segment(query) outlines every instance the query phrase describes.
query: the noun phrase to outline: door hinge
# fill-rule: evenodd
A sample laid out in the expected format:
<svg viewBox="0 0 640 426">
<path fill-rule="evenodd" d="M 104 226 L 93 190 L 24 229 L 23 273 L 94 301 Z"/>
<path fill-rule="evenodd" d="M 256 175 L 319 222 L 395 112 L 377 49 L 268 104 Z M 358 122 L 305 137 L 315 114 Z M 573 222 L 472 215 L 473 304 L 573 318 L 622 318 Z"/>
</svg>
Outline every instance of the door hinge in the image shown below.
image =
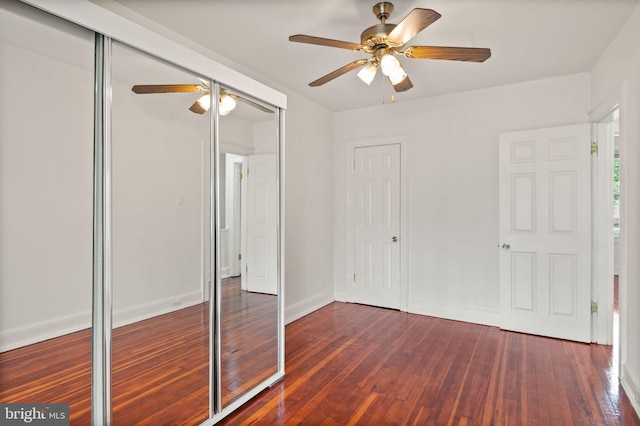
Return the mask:
<svg viewBox="0 0 640 426">
<path fill-rule="evenodd" d="M 591 142 L 591 154 L 597 153 L 598 151 L 598 143 L 596 142 Z"/>
<path fill-rule="evenodd" d="M 357 281 L 356 280 L 356 274 L 354 271 L 353 276 L 353 282 Z"/>
<path fill-rule="evenodd" d="M 240 254 L 238 254 L 238 260 L 242 260 L 242 255 Z"/>
<path fill-rule="evenodd" d="M 591 313 L 597 313 L 598 311 L 598 303 L 596 302 L 591 302 Z"/>
<path fill-rule="evenodd" d="M 356 160 L 354 159 L 352 163 L 353 170 L 356 170 Z"/>
<path fill-rule="evenodd" d="M 240 172 L 238 175 L 238 179 L 241 180 L 243 179 L 243 174 Z"/>
</svg>

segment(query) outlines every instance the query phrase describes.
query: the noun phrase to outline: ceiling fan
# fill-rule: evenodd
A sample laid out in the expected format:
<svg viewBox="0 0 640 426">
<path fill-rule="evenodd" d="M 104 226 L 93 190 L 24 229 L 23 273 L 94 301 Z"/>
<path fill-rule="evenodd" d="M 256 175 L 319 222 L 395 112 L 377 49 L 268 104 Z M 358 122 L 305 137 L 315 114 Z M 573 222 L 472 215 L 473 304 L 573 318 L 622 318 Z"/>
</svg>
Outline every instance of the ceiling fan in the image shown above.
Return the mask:
<svg viewBox="0 0 640 426">
<path fill-rule="evenodd" d="M 379 2 L 373 8 L 373 12 L 381 22 L 362 31 L 360 44 L 344 41 L 298 34 L 289 37 L 289 41 L 347 49 L 372 54 L 369 58 L 356 60 L 310 83 L 312 87 L 320 86 L 358 67 L 364 66 L 358 74 L 359 78 L 368 85 L 373 81 L 378 67 L 388 77 L 396 92 L 401 92 L 410 89 L 413 85 L 402 65 L 394 55 L 400 55 L 410 58 L 450 60 L 477 62 L 483 62 L 491 56 L 490 49 L 482 48 L 447 47 L 429 46 L 415 46 L 403 47 L 407 42 L 442 16 L 431 9 L 414 8 L 398 25 L 385 22 L 393 10 L 393 4 L 389 2 Z"/>
<path fill-rule="evenodd" d="M 189 110 L 195 113 L 204 114 L 210 108 L 210 90 L 208 82 L 201 80 L 203 84 L 172 84 L 150 85 L 134 85 L 131 90 L 137 94 L 175 93 L 203 93 L 191 106 Z M 250 100 L 236 94 L 230 93 L 223 89 L 220 89 L 219 110 L 219 115 L 226 115 L 236 107 L 236 100 L 268 113 L 272 113 L 272 110 Z"/>
</svg>

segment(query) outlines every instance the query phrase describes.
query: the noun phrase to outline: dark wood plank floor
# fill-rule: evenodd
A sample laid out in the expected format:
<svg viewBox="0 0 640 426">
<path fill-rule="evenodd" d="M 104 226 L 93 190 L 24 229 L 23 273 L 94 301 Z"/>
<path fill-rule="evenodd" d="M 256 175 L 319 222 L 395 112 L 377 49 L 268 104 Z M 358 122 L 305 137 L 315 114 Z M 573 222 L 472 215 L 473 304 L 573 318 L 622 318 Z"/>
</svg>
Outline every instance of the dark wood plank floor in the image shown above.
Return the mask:
<svg viewBox="0 0 640 426">
<path fill-rule="evenodd" d="M 198 425 L 209 417 L 209 319 L 208 302 L 114 329 L 112 348 L 112 425 Z M 0 402 L 49 403 L 69 403 L 71 424 L 82 426 L 91 424 L 91 329 L 77 332 L 0 354 Z M 222 401 L 226 405 L 277 371 L 277 301 L 274 296 L 241 291 L 239 278 L 222 280 Z"/>
<path fill-rule="evenodd" d="M 286 375 L 284 380 L 259 396 L 225 420 L 223 424 L 382 425 L 636 425 L 640 422 L 616 378 L 612 376 L 612 346 L 591 345 L 503 331 L 496 328 L 410 314 L 353 304 L 333 303 L 287 326 L 286 331 Z"/>
<path fill-rule="evenodd" d="M 613 374 L 611 346 L 589 345 L 502 331 L 496 328 L 439 319 L 353 304 L 333 303 L 291 324 L 286 327 L 286 378 L 260 395 L 222 423 L 227 424 L 320 424 L 547 425 L 640 425 L 631 405 Z M 206 418 L 208 391 L 207 305 L 198 305 L 114 331 L 114 425 L 196 425 Z M 90 331 L 83 331 L 0 354 L 0 402 L 71 402 L 72 425 L 90 424 Z M 249 297 L 229 306 L 228 318 L 238 316 L 251 305 Z M 238 353 L 241 342 L 235 341 L 225 352 L 228 357 Z M 254 340 L 261 332 L 240 331 Z M 230 365 L 253 365 L 236 358 Z M 266 351 L 263 347 L 253 350 L 252 356 Z M 230 390 L 238 384 L 228 383 L 226 389 Z M 273 315 L 263 306 L 265 315 Z M 227 288 L 230 295 L 238 290 Z"/>
</svg>

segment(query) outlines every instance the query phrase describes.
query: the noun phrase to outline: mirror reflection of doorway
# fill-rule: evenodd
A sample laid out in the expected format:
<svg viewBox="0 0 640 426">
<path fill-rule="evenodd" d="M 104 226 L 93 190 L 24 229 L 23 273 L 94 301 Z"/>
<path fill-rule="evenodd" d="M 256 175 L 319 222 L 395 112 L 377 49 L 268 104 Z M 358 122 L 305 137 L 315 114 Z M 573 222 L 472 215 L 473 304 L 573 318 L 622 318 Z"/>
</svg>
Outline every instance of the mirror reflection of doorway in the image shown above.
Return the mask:
<svg viewBox="0 0 640 426">
<path fill-rule="evenodd" d="M 278 352 L 278 303 L 277 272 L 278 247 L 277 242 L 278 223 L 277 160 L 277 114 L 244 94 L 225 87 L 220 90 L 238 101 L 234 109 L 227 115 L 221 115 L 218 122 L 221 152 L 218 158 L 218 185 L 219 199 L 218 208 L 220 263 L 219 273 L 221 292 L 220 296 L 221 324 L 220 338 L 221 360 L 221 387 L 220 402 L 222 407 L 227 407 L 247 393 L 251 389 L 277 372 Z M 271 292 L 256 288 L 254 276 L 273 276 L 275 285 Z M 269 168 L 255 159 L 270 158 Z M 275 232 L 273 242 L 268 239 L 269 231 Z"/>
<path fill-rule="evenodd" d="M 256 198 L 263 209 L 266 192 L 263 187 L 256 191 L 247 175 L 249 164 L 253 165 L 256 155 L 242 155 L 227 152 L 220 155 L 220 202 L 222 302 L 222 366 L 223 388 L 222 403 L 225 407 L 273 372 L 273 361 L 277 356 L 277 335 L 274 331 L 274 322 L 277 311 L 276 291 L 270 294 L 263 291 L 257 291 L 248 271 L 255 268 L 256 260 L 254 246 L 247 240 L 255 236 L 254 227 L 247 224 L 257 217 L 261 223 L 265 217 L 263 210 L 256 215 Z M 249 364 L 242 360 L 248 357 L 252 360 Z M 251 364 L 251 368 L 237 368 Z"/>
<path fill-rule="evenodd" d="M 243 242 L 243 217 L 243 211 L 245 204 L 243 200 L 243 176 L 246 160 L 246 156 L 229 153 L 222 153 L 221 158 L 221 194 L 220 198 L 221 208 L 221 231 L 222 261 L 221 270 L 222 278 L 237 277 L 241 276 L 242 266 L 242 254 L 245 250 Z"/>
</svg>

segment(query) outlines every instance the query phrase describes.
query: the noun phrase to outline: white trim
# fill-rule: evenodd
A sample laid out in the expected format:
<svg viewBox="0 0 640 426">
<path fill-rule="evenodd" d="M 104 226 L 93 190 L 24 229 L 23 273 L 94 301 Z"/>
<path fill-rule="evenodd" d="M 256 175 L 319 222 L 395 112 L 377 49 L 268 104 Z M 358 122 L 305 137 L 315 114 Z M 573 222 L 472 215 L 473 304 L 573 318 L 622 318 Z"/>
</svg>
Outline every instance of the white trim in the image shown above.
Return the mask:
<svg viewBox="0 0 640 426">
<path fill-rule="evenodd" d="M 0 352 L 3 352 L 36 343 L 53 338 L 90 328 L 92 316 L 91 311 L 79 314 L 60 317 L 56 319 L 49 319 L 21 327 L 7 330 L 0 334 Z"/>
<path fill-rule="evenodd" d="M 592 157 L 592 295 L 592 301 L 598 302 L 598 311 L 592 318 L 592 341 L 601 344 L 613 344 L 613 314 L 612 310 L 613 298 L 613 245 L 614 241 L 613 230 L 613 193 L 612 189 L 613 173 L 613 144 L 603 132 L 609 129 L 607 124 L 601 124 L 598 120 L 592 128 L 592 141 L 598 142 L 598 153 Z"/>
<path fill-rule="evenodd" d="M 425 301 L 413 300 L 410 303 L 408 312 L 411 313 L 471 323 L 497 327 L 500 325 L 500 314 L 499 310 L 439 303 Z"/>
<path fill-rule="evenodd" d="M 269 87 L 176 42 L 97 5 L 87 0 L 19 0 L 21 1 L 111 38 L 122 42 L 155 56 L 195 72 L 204 77 L 210 78 L 230 88 L 235 89 L 280 108 L 287 108 L 287 96 Z"/>
<path fill-rule="evenodd" d="M 199 425 L 202 426 L 211 426 L 223 420 L 227 416 L 239 408 L 264 390 L 271 387 L 284 378 L 284 371 L 278 371 L 278 372 L 265 380 L 226 406 L 218 413 L 212 414 L 214 415 Z"/>
<path fill-rule="evenodd" d="M 233 143 L 221 141 L 220 144 L 220 151 L 226 153 L 238 155 L 242 156 L 246 156 L 251 155 L 255 153 L 255 148 Z"/>
<path fill-rule="evenodd" d="M 593 260 L 592 293 L 594 301 L 598 302 L 598 313 L 592 324 L 592 340 L 600 344 L 613 344 L 613 318 L 612 305 L 613 287 L 613 277 L 608 277 L 610 271 L 613 276 L 614 262 L 613 256 L 608 256 L 609 246 L 613 247 L 614 242 L 611 230 L 611 218 L 607 215 L 597 199 L 593 199 L 592 211 L 594 224 L 593 247 L 597 250 L 592 253 Z M 623 307 L 626 303 L 626 241 L 625 210 L 625 194 L 620 195 L 620 210 L 621 220 L 619 240 L 620 265 L 619 270 L 619 292 L 620 308 L 619 325 L 620 365 L 622 365 L 626 356 L 626 313 Z M 597 107 L 589 115 L 589 121 L 596 124 L 603 119 L 617 107 L 620 112 L 619 124 L 620 128 L 619 140 L 621 162 L 626 152 L 626 97 L 627 85 L 624 81 L 619 88 L 612 93 Z M 599 168 L 605 167 L 606 156 L 599 155 L 595 162 L 593 185 L 600 191 L 608 185 L 609 173 L 598 173 Z M 607 153 L 613 152 L 613 147 L 606 144 L 599 147 L 599 151 Z M 621 181 L 625 181 L 624 164 L 621 168 Z M 621 185 L 621 192 L 625 192 L 627 186 Z"/>
<path fill-rule="evenodd" d="M 626 90 L 626 84 L 622 84 L 618 89 L 608 96 L 606 100 L 602 102 L 599 106 L 589 113 L 589 122 L 597 122 L 601 120 L 618 107 L 620 103 L 623 90 Z"/>
<path fill-rule="evenodd" d="M 80 314 L 65 316 L 38 322 L 25 326 L 8 330 L 0 334 L 0 352 L 3 352 L 82 330 L 91 328 L 92 320 L 91 312 L 80 313 Z M 202 293 L 197 291 L 134 306 L 114 313 L 113 327 L 116 328 L 192 306 L 202 302 Z"/>
<path fill-rule="evenodd" d="M 345 289 L 344 291 L 336 291 L 334 295 L 335 301 L 348 303 L 348 293 Z"/>
<path fill-rule="evenodd" d="M 113 329 L 117 328 L 178 310 L 195 305 L 203 301 L 202 293 L 197 291 L 159 300 L 156 300 L 150 303 L 144 303 L 125 309 L 113 313 Z"/>
<path fill-rule="evenodd" d="M 292 305 L 287 306 L 285 312 L 285 324 L 289 324 L 335 301 L 334 296 L 330 293 L 326 294 L 316 295 L 310 298 L 307 298 Z"/>
<path fill-rule="evenodd" d="M 621 382 L 622 386 L 630 401 L 638 416 L 640 417 L 640 382 L 639 375 L 634 371 L 633 371 L 629 365 L 625 363 L 622 368 Z"/>
<path fill-rule="evenodd" d="M 345 170 L 346 176 L 346 266 L 346 274 L 345 278 L 346 288 L 346 293 L 340 293 L 340 300 L 345 298 L 348 302 L 353 301 L 353 272 L 355 268 L 354 251 L 355 253 L 354 215 L 351 196 L 352 165 L 355 159 L 355 148 L 396 144 L 400 145 L 400 267 L 400 311 L 408 311 L 409 299 L 409 249 L 410 245 L 408 212 L 409 208 L 409 161 L 410 137 L 408 133 L 399 134 L 379 135 L 348 140 L 345 145 L 347 162 Z"/>
</svg>

